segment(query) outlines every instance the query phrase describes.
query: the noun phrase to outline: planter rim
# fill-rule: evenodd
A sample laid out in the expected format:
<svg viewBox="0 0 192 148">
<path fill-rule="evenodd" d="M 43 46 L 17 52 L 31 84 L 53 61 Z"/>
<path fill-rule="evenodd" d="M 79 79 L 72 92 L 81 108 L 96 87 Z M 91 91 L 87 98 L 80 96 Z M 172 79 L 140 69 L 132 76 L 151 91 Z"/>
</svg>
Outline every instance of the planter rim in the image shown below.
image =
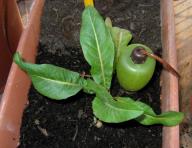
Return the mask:
<svg viewBox="0 0 192 148">
<path fill-rule="evenodd" d="M 173 1 L 171 0 L 162 0 L 161 3 L 161 12 L 162 32 L 162 40 L 163 54 L 163 58 L 172 66 L 176 69 L 177 69 L 177 55 L 176 48 L 175 27 L 175 23 Z M 167 111 L 179 111 L 179 105 L 178 84 L 178 78 L 170 73 L 164 70 L 163 71 L 161 76 L 162 84 L 162 94 L 161 98 L 162 104 L 162 112 Z M 163 136 L 162 147 L 165 148 L 180 148 L 180 147 L 179 124 L 178 126 L 170 127 L 163 127 Z"/>
</svg>

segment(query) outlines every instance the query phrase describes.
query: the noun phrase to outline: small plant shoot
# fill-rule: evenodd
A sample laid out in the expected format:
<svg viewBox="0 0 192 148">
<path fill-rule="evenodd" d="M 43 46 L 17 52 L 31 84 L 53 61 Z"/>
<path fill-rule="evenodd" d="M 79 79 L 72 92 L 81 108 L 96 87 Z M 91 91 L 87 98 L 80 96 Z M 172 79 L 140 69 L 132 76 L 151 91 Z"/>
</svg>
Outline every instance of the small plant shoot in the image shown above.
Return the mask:
<svg viewBox="0 0 192 148">
<path fill-rule="evenodd" d="M 136 91 L 144 87 L 148 83 L 152 76 L 155 68 L 156 60 L 153 58 L 142 53 L 143 51 L 152 54 L 151 49 L 141 44 L 134 44 L 128 45 L 132 37 L 131 33 L 127 30 L 117 27 L 113 27 L 110 19 L 108 17 L 105 21 L 94 7 L 93 0 L 84 0 L 85 8 L 82 15 L 82 21 L 80 33 L 80 42 L 85 59 L 91 67 L 90 71 L 91 77 L 87 78 L 76 72 L 49 64 L 32 64 L 24 61 L 19 53 L 15 53 L 14 58 L 14 62 L 29 75 L 36 90 L 41 94 L 50 98 L 50 99 L 61 100 L 66 99 L 76 94 L 82 90 L 87 93 L 96 95 L 95 96 L 92 102 L 92 107 L 95 117 L 104 122 L 109 123 L 119 123 L 131 120 L 135 120 L 141 124 L 146 125 L 161 124 L 165 126 L 174 126 L 182 122 L 184 116 L 183 113 L 173 111 L 165 112 L 159 115 L 156 114 L 151 107 L 144 103 L 128 97 L 117 96 L 115 97 L 110 94 L 111 82 L 113 76 L 116 72 L 120 85 L 125 89 L 131 91 Z"/>
</svg>

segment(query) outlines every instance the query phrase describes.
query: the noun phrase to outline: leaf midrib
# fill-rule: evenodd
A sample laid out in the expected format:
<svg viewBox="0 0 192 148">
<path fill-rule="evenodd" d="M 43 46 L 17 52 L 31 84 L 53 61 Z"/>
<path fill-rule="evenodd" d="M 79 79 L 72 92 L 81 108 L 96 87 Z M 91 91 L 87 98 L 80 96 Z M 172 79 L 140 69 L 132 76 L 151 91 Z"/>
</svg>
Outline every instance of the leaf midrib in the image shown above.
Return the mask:
<svg viewBox="0 0 192 148">
<path fill-rule="evenodd" d="M 116 110 L 129 111 L 144 112 L 141 110 L 131 109 L 127 109 L 115 107 L 115 106 L 110 104 L 109 102 L 105 102 L 105 105 Z"/>
<path fill-rule="evenodd" d="M 144 113 L 143 115 L 153 118 L 155 120 L 159 120 L 162 121 L 162 119 L 164 123 L 164 120 L 168 119 L 165 117 L 162 117 L 158 115 L 151 115 Z M 178 121 L 171 118 L 169 118 L 170 121 Z M 172 119 L 173 120 L 171 120 L 171 119 Z M 160 121 L 158 121 L 158 122 L 159 122 Z"/>
<path fill-rule="evenodd" d="M 44 77 L 38 75 L 34 75 L 30 74 L 32 76 L 38 77 L 45 80 L 50 81 L 54 81 L 52 82 L 59 83 L 65 85 L 78 87 L 81 85 L 67 82 L 55 80 Z"/>
<path fill-rule="evenodd" d="M 96 41 L 98 54 L 99 54 L 99 58 L 101 65 L 102 76 L 104 85 L 105 87 L 106 82 L 104 74 L 104 69 L 101 55 L 100 48 L 97 36 L 95 28 L 93 22 L 90 12 L 89 10 L 89 15 L 91 22 L 91 23 L 93 30 Z"/>
<path fill-rule="evenodd" d="M 122 34 L 124 33 L 120 31 L 120 37 L 118 42 L 117 51 L 117 59 L 119 56 L 120 52 L 119 47 L 120 49 L 120 45 L 122 38 Z"/>
</svg>

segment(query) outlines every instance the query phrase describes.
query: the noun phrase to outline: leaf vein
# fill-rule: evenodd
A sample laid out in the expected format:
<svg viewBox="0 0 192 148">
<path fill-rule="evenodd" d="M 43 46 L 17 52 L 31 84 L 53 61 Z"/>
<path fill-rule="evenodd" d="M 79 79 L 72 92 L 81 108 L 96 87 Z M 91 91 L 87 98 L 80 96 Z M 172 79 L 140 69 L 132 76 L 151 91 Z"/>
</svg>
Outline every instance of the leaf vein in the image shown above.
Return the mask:
<svg viewBox="0 0 192 148">
<path fill-rule="evenodd" d="M 73 83 L 61 81 L 51 79 L 40 76 L 36 75 L 30 75 L 33 76 L 38 77 L 45 80 L 50 81 L 54 81 L 52 82 L 59 83 L 65 85 L 72 86 L 79 87 L 80 85 Z"/>
<path fill-rule="evenodd" d="M 106 82 L 104 74 L 104 68 L 102 59 L 101 55 L 101 51 L 99 50 L 101 50 L 99 44 L 96 32 L 93 22 L 90 12 L 89 10 L 89 15 L 91 22 L 90 20 L 93 29 L 94 35 L 96 40 L 97 48 L 98 53 L 101 66 L 102 76 L 104 84 L 105 87 Z"/>
</svg>

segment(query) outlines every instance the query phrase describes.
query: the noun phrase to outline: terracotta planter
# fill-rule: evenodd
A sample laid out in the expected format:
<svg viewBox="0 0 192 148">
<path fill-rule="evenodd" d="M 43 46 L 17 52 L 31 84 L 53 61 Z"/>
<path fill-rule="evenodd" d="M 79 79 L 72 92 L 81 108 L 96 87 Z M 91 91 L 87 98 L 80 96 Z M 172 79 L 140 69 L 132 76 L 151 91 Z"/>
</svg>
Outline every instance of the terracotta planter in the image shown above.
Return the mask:
<svg viewBox="0 0 192 148">
<path fill-rule="evenodd" d="M 176 51 L 175 34 L 175 27 L 174 12 L 173 1 L 171 0 L 162 0 L 161 2 L 161 6 L 162 26 L 162 40 L 163 54 L 163 58 L 167 61 L 176 69 L 177 69 L 177 55 Z M 179 111 L 179 107 L 178 88 L 178 80 L 175 76 L 170 73 L 166 71 L 163 71 L 162 74 L 162 111 L 166 111 L 170 110 L 175 111 Z M 163 130 L 163 148 L 180 148 L 179 127 L 180 126 L 176 126 L 174 127 L 164 127 Z"/>
<path fill-rule="evenodd" d="M 20 127 L 21 123 L 22 115 L 24 109 L 27 103 L 27 95 L 30 85 L 30 81 L 29 79 L 24 72 L 23 72 L 13 63 L 11 67 L 10 71 L 6 85 L 0 104 L 0 139 L 1 147 L 4 148 L 13 148 L 17 147 L 19 140 Z M 22 33 L 17 49 L 22 55 L 24 58 L 31 62 L 34 62 L 36 56 L 37 48 L 39 41 L 40 23 L 40 19 L 44 2 L 44 0 L 34 0 L 31 8 L 30 9 L 29 15 L 29 19 Z M 12 36 L 11 30 L 7 29 L 8 34 L 10 38 L 10 42 L 12 42 L 12 45 L 15 45 L 14 36 Z M 7 46 L 7 42 L 5 40 L 5 46 Z M 13 7 L 12 3 L 9 7 Z M 21 20 L 22 19 L 18 18 L 17 19 L 21 21 Z M 17 28 L 13 29 L 17 30 Z M 12 11 L 9 12 L 12 13 Z M 9 24 L 12 25 L 14 24 Z M 10 60 L 10 55 L 9 58 Z"/>
<path fill-rule="evenodd" d="M 12 61 L 12 54 L 16 49 L 18 45 L 19 40 L 23 29 L 23 26 L 21 21 L 20 16 L 17 5 L 15 0 L 0 0 L 0 44 L 0 71 L 1 75 L 0 76 L 0 92 L 2 92 L 7 79 L 7 78 L 10 68 Z M 8 11 L 8 10 L 12 10 L 13 11 Z"/>
<path fill-rule="evenodd" d="M 26 74 L 19 69 L 15 64 L 12 64 L 11 70 L 9 75 L 5 89 L 0 106 L 0 139 L 1 147 L 11 148 L 15 148 L 19 142 L 19 138 L 20 128 L 23 111 L 27 103 L 27 95 L 30 85 L 30 81 Z M 27 61 L 28 61 L 33 63 L 36 55 L 39 36 L 39 30 L 40 18 L 44 0 L 35 0 L 32 8 L 30 14 L 28 22 L 23 32 L 17 49 Z M 168 0 L 161 0 L 162 24 L 162 34 L 163 52 L 163 56 L 173 67 L 177 68 L 177 59 L 175 43 L 175 37 L 174 14 L 172 1 Z M 178 80 L 176 77 L 165 71 L 163 71 L 162 78 L 162 110 L 165 111 L 170 110 L 174 110 L 178 111 Z M 163 148 L 179 148 L 179 126 L 174 127 L 163 127 Z"/>
</svg>

